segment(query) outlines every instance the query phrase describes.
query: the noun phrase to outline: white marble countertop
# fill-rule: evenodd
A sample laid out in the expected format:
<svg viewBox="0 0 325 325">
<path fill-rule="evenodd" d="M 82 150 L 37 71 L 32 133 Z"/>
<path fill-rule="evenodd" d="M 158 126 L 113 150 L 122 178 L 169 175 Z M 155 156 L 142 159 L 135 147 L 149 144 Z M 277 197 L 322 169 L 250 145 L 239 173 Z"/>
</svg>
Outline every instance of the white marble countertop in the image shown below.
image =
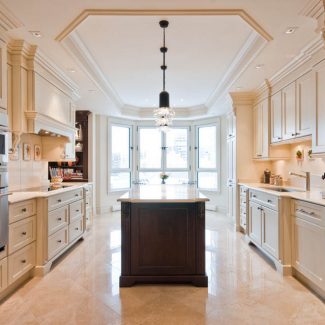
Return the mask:
<svg viewBox="0 0 325 325">
<path fill-rule="evenodd" d="M 27 200 L 32 199 L 43 197 L 47 197 L 55 195 L 73 190 L 80 188 L 82 188 L 86 183 L 85 182 L 81 183 L 77 182 L 79 183 L 63 183 L 63 186 L 69 186 L 67 187 L 66 187 L 50 191 L 47 190 L 48 186 L 41 187 L 37 188 L 28 188 L 18 191 L 12 191 L 8 198 L 9 204 L 11 204 Z"/>
<path fill-rule="evenodd" d="M 259 190 L 276 196 L 283 197 L 287 197 L 300 200 L 306 201 L 312 203 L 319 204 L 325 206 L 325 199 L 322 199 L 321 190 L 316 190 L 308 191 L 308 192 L 301 188 L 286 186 L 278 186 L 260 183 L 250 183 L 240 182 L 237 184 L 242 185 L 247 187 L 247 188 Z M 283 188 L 290 189 L 290 192 L 280 192 L 274 191 L 271 189 L 275 187 L 276 188 Z"/>
<path fill-rule="evenodd" d="M 125 202 L 137 203 L 152 202 L 162 203 L 191 202 L 204 202 L 209 200 L 206 196 L 199 192 L 195 186 L 185 185 L 169 185 L 142 185 L 134 186 L 131 190 L 127 192 L 118 199 L 118 201 Z"/>
</svg>

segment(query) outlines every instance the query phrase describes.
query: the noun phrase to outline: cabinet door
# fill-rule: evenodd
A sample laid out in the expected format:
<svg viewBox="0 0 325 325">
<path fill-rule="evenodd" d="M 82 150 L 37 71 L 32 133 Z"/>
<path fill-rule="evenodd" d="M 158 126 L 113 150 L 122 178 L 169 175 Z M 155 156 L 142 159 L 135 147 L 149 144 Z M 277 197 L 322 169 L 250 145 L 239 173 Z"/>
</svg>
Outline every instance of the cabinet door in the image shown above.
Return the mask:
<svg viewBox="0 0 325 325">
<path fill-rule="evenodd" d="M 262 131 L 261 129 L 261 134 L 262 140 L 261 138 L 262 152 L 262 158 L 267 158 L 269 155 L 269 101 L 270 100 L 266 99 L 261 102 L 260 106 L 262 123 L 261 122 Z"/>
<path fill-rule="evenodd" d="M 249 209 L 249 236 L 253 241 L 255 243 L 259 245 L 263 244 L 262 243 L 262 217 L 261 210 L 260 206 L 254 203 L 255 202 L 250 202 Z"/>
<path fill-rule="evenodd" d="M 313 153 L 325 153 L 325 104 L 325 61 L 323 61 L 315 67 L 316 75 L 316 110 L 312 114 L 313 124 L 313 128 L 312 132 L 313 136 L 312 142 L 313 148 L 312 147 Z"/>
<path fill-rule="evenodd" d="M 263 137 L 262 128 L 263 117 L 262 110 L 260 105 L 256 105 L 254 109 L 253 115 L 254 121 L 254 158 L 261 158 L 263 157 L 262 138 Z"/>
<path fill-rule="evenodd" d="M 6 109 L 7 109 L 7 47 L 5 42 L 1 40 L 0 41 L 0 69 L 1 67 L 0 76 L 0 107 Z"/>
<path fill-rule="evenodd" d="M 263 207 L 262 210 L 262 248 L 264 249 L 273 256 L 277 258 L 279 258 L 279 231 L 278 212 L 270 209 L 268 208 Z"/>
<path fill-rule="evenodd" d="M 296 136 L 296 112 L 295 83 L 291 83 L 286 87 L 282 90 L 283 113 L 283 139 L 285 140 L 293 138 Z"/>
<path fill-rule="evenodd" d="M 315 111 L 316 101 L 316 77 L 314 71 L 310 71 L 296 81 L 296 102 L 297 106 L 296 115 L 296 135 L 300 137 L 300 136 L 304 136 L 311 135 L 312 123 L 312 116 L 311 112 Z"/>
<path fill-rule="evenodd" d="M 66 143 L 64 148 L 64 152 L 65 160 L 75 160 L 75 137 L 73 136 L 71 140 L 71 142 Z"/>
<path fill-rule="evenodd" d="M 282 94 L 280 90 L 279 92 L 272 96 L 271 99 L 271 142 L 274 143 L 278 142 L 282 140 Z"/>
<path fill-rule="evenodd" d="M 293 266 L 306 277 L 324 290 L 325 288 L 325 256 L 324 252 L 325 242 L 325 228 L 319 226 L 298 218 L 294 218 L 293 247 Z"/>
</svg>

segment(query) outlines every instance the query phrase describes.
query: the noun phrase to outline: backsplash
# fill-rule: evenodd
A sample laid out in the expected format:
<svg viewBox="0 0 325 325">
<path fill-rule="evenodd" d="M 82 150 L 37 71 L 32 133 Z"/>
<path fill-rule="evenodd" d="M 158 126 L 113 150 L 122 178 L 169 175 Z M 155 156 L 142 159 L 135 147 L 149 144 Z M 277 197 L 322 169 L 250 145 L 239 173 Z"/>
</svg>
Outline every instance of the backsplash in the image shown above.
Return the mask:
<svg viewBox="0 0 325 325">
<path fill-rule="evenodd" d="M 18 153 L 18 157 L 14 158 L 17 160 L 12 160 L 13 156 L 9 161 L 8 167 L 9 175 L 9 190 L 13 191 L 20 190 L 25 188 L 36 187 L 44 185 L 48 183 L 48 174 L 47 170 L 48 166 L 47 161 L 41 161 L 43 160 L 35 161 L 35 145 L 42 147 L 42 141 L 40 136 L 31 134 L 22 134 L 19 146 Z M 24 144 L 30 144 L 30 160 L 24 160 L 24 156 L 23 154 L 24 148 Z"/>
<path fill-rule="evenodd" d="M 273 161 L 271 169 L 273 174 L 279 174 L 283 176 L 283 178 L 287 185 L 302 187 L 306 186 L 305 185 L 305 179 L 289 175 L 289 171 L 297 172 L 306 171 L 311 172 L 311 189 L 325 189 L 325 181 L 321 179 L 321 175 L 325 173 L 325 158 L 308 158 L 308 152 L 311 148 L 311 141 L 307 141 L 302 143 L 290 145 L 290 157 L 293 157 L 289 160 L 283 160 Z M 299 149 L 303 153 L 303 157 L 300 159 L 296 159 L 296 153 Z"/>
</svg>

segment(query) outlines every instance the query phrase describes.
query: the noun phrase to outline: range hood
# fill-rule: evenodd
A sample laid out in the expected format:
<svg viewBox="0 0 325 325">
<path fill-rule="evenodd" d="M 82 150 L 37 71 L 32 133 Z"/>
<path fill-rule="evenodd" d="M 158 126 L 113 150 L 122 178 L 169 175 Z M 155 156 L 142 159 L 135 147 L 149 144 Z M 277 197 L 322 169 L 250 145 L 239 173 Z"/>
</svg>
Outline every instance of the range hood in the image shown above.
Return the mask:
<svg viewBox="0 0 325 325">
<path fill-rule="evenodd" d="M 38 112 L 30 111 L 32 112 L 25 112 L 25 115 L 27 123 L 27 132 L 30 133 L 37 134 L 43 136 L 63 136 L 69 138 L 70 142 L 74 141 L 74 137 L 76 129 L 75 128 L 60 122 L 50 117 L 45 115 Z"/>
</svg>

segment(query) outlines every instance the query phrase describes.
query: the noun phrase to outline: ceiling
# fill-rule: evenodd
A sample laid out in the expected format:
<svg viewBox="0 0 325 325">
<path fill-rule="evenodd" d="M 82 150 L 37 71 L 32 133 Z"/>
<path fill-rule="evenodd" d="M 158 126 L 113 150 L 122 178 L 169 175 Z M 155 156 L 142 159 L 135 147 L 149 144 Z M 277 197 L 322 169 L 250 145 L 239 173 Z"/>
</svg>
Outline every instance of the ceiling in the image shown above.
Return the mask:
<svg viewBox="0 0 325 325">
<path fill-rule="evenodd" d="M 38 45 L 39 49 L 79 86 L 80 98 L 77 104 L 81 109 L 86 109 L 102 114 L 119 116 L 124 115 L 141 117 L 141 111 L 150 114 L 150 109 L 158 104 L 158 95 L 162 88 L 162 74 L 160 68 L 162 56 L 159 50 L 162 42 L 162 31 L 158 24 L 160 19 L 170 20 L 170 25 L 166 32 L 167 52 L 167 89 L 170 93 L 172 105 L 185 116 L 187 111 L 197 115 L 218 115 L 224 112 L 218 104 L 223 96 L 230 91 L 250 91 L 255 89 L 297 57 L 305 46 L 317 37 L 315 31 L 316 21 L 298 14 L 309 0 L 206 0 L 194 1 L 170 0 L 149 2 L 144 0 L 130 1 L 73 0 L 32 0 L 28 1 L 16 0 L 2 0 L 1 2 L 21 23 L 21 27 L 9 32 L 11 37 L 24 39 L 33 44 Z M 238 15 L 178 15 L 91 15 L 84 20 L 61 41 L 54 40 L 84 9 L 96 9 L 157 9 L 243 9 L 273 40 L 269 41 Z M 288 35 L 284 31 L 291 26 L 298 27 L 295 33 Z M 42 38 L 33 37 L 30 31 L 41 31 Z"/>
</svg>

